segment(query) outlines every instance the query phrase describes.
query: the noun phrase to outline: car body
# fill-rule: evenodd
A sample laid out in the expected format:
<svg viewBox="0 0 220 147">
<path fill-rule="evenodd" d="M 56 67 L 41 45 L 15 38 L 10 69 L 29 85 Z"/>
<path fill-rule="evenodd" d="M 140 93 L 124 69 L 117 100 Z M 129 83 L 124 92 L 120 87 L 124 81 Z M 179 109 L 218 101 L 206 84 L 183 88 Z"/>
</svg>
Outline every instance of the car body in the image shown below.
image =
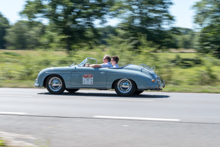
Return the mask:
<svg viewBox="0 0 220 147">
<path fill-rule="evenodd" d="M 128 65 L 116 68 L 99 68 L 85 67 L 86 63 L 91 63 L 91 61 L 97 61 L 95 58 L 87 57 L 84 61 L 77 65 L 72 65 L 65 67 L 53 67 L 44 69 L 40 71 L 37 78 L 35 82 L 35 87 L 46 87 L 50 93 L 58 94 L 66 90 L 70 92 L 74 92 L 81 88 L 101 89 L 105 90 L 110 89 L 115 89 L 118 95 L 127 96 L 131 95 L 135 93 L 140 93 L 146 90 L 162 90 L 165 86 L 165 82 L 160 79 L 160 77 L 155 74 L 154 69 L 147 66 L 143 64 L 139 66 L 138 65 L 128 64 Z"/>
</svg>

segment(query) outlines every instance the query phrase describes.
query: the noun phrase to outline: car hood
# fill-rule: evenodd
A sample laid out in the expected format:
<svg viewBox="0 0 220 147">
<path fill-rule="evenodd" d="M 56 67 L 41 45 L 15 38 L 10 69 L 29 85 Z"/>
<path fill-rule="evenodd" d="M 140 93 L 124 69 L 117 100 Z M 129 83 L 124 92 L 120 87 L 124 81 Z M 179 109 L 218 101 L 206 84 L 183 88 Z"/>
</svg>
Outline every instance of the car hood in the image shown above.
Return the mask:
<svg viewBox="0 0 220 147">
<path fill-rule="evenodd" d="M 64 67 L 52 67 L 44 69 L 46 70 L 56 70 L 54 71 L 61 70 L 68 70 L 74 67 L 72 66 L 66 66 Z"/>
<path fill-rule="evenodd" d="M 74 67 L 72 66 L 67 66 L 65 67 L 52 67 L 41 70 L 40 73 L 51 71 L 68 71 L 72 69 Z"/>
</svg>

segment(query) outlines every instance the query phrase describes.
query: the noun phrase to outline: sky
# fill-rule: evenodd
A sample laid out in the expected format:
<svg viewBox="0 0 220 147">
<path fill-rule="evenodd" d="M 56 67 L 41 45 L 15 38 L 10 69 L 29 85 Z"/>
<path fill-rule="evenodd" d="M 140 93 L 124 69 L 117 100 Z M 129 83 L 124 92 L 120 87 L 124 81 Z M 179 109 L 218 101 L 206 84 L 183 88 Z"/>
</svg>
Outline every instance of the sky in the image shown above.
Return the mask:
<svg viewBox="0 0 220 147">
<path fill-rule="evenodd" d="M 193 5 L 200 0 L 171 0 L 173 3 L 169 10 L 171 14 L 172 15 L 173 15 L 175 19 L 175 24 L 174 22 L 173 26 L 180 27 L 195 29 L 195 25 L 193 22 L 193 17 L 195 13 L 195 12 L 192 8 Z M 23 10 L 26 2 L 26 0 L 0 0 L 0 13 L 1 13 L 9 20 L 10 24 L 13 24 L 22 19 L 22 18 L 19 14 L 19 12 Z M 112 25 L 114 26 L 118 24 L 120 20 L 116 19 L 112 19 L 106 24 L 108 25 Z"/>
</svg>

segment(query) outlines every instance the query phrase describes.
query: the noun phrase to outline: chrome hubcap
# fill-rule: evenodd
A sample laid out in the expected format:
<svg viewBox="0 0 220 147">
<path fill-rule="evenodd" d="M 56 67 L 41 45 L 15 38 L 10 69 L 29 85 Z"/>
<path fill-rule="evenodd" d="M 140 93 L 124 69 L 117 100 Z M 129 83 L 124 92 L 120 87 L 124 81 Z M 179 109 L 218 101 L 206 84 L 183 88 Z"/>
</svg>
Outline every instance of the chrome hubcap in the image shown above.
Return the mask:
<svg viewBox="0 0 220 147">
<path fill-rule="evenodd" d="M 132 84 L 130 80 L 126 79 L 122 79 L 118 82 L 117 86 L 118 90 L 122 93 L 126 93 L 130 92 L 131 88 L 132 88 Z"/>
<path fill-rule="evenodd" d="M 62 87 L 62 83 L 61 79 L 57 77 L 54 77 L 50 79 L 49 82 L 49 87 L 52 91 L 56 91 L 55 92 L 60 90 Z"/>
</svg>

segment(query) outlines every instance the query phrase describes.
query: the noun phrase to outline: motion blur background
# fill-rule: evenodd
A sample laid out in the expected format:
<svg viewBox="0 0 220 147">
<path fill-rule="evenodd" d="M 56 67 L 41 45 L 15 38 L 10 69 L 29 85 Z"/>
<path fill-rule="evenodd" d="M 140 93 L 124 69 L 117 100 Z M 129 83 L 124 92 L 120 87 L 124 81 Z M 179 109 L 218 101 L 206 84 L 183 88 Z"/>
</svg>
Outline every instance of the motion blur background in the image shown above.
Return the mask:
<svg viewBox="0 0 220 147">
<path fill-rule="evenodd" d="M 112 56 L 117 54 L 120 58 L 119 65 L 122 66 L 130 63 L 135 64 L 139 64 L 144 63 L 150 66 L 156 66 L 156 73 L 166 80 L 167 86 L 164 90 L 169 91 L 192 92 L 215 92 L 220 93 L 220 26 L 220 1 L 216 0 L 186 0 L 182 1 L 178 0 L 27 0 L 0 0 L 0 87 L 33 87 L 34 80 L 42 69 L 49 67 L 60 66 L 66 66 L 73 63 L 77 64 L 87 57 L 95 57 L 101 63 L 104 54 L 108 54 Z"/>
</svg>

